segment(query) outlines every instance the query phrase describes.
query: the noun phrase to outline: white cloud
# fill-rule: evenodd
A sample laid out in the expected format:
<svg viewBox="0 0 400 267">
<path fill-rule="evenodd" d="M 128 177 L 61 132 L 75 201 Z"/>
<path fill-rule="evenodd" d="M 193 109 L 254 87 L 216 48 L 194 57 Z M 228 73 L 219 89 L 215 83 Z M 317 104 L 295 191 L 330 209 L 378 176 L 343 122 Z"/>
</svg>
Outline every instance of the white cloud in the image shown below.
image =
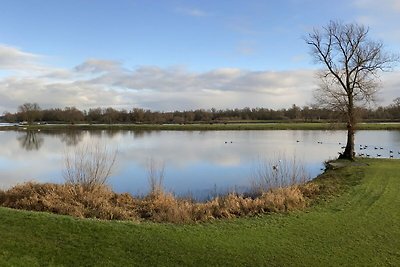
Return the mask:
<svg viewBox="0 0 400 267">
<path fill-rule="evenodd" d="M 251 107 L 260 106 L 275 108 L 288 106 L 293 103 L 304 104 L 313 85 L 313 72 L 304 70 L 281 72 L 257 71 L 242 70 L 235 68 L 223 68 L 202 72 L 191 72 L 181 67 L 162 68 L 155 66 L 142 66 L 132 70 L 125 69 L 118 63 L 111 61 L 91 60 L 85 62 L 70 70 L 56 69 L 49 68 L 46 75 L 29 76 L 19 75 L 10 76 L 0 79 L 0 109 L 11 111 L 24 102 L 37 102 L 43 107 L 53 107 L 76 106 L 83 109 L 99 106 L 112 106 L 118 108 L 130 108 L 134 106 L 159 110 L 176 110 L 214 107 L 219 108 Z"/>
<path fill-rule="evenodd" d="M 392 72 L 384 72 L 381 78 L 381 89 L 382 89 L 379 93 L 380 101 L 381 102 L 377 104 L 381 104 L 386 105 L 392 103 L 392 102 L 395 98 L 400 97 L 400 83 L 399 76 L 400 78 L 400 73 L 399 71 L 396 71 Z"/>
<path fill-rule="evenodd" d="M 235 68 L 220 68 L 203 72 L 194 72 L 182 67 L 175 67 L 163 68 L 155 66 L 141 66 L 134 69 L 125 68 L 120 62 L 100 59 L 90 59 L 70 69 L 66 69 L 51 67 L 41 67 L 41 71 L 33 73 L 29 71 L 32 67 L 31 60 L 21 60 L 16 66 L 3 60 L 3 68 L 12 70 L 18 68 L 21 72 L 14 72 L 10 75 L 0 78 L 0 114 L 6 110 L 15 111 L 18 105 L 27 102 L 36 102 L 44 108 L 53 107 L 75 106 L 81 109 L 86 109 L 99 106 L 103 107 L 128 108 L 136 107 L 149 108 L 155 110 L 176 110 L 204 108 L 231 108 L 254 107 L 281 108 L 288 107 L 292 104 L 303 105 L 312 102 L 311 91 L 317 84 L 312 70 L 273 71 L 254 71 Z M 396 77 L 398 73 L 382 76 L 383 86 L 388 90 L 383 96 L 388 103 L 394 98 L 399 85 Z M 36 56 L 10 47 L 7 51 L 12 51 L 20 58 L 35 58 L 35 65 L 42 66 Z"/>
<path fill-rule="evenodd" d="M 96 73 L 115 71 L 119 71 L 122 67 L 120 62 L 109 60 L 90 59 L 75 67 L 75 71 L 79 72 Z"/>
<path fill-rule="evenodd" d="M 266 93 L 272 95 L 281 94 L 288 89 L 299 88 L 304 86 L 310 86 L 310 79 L 312 79 L 312 71 L 303 70 L 295 71 L 282 71 L 278 72 L 266 71 L 250 71 L 233 68 L 222 68 L 200 73 L 190 72 L 181 68 L 162 68 L 151 66 L 144 66 L 128 72 L 119 72 L 107 73 L 87 82 L 89 83 L 113 86 L 134 90 L 149 90 L 163 92 L 183 92 L 211 90 L 218 91 L 234 91 Z"/>
<path fill-rule="evenodd" d="M 19 71 L 25 70 L 40 69 L 38 62 L 41 56 L 30 53 L 24 52 L 17 48 L 1 44 L 0 45 L 0 70 L 4 70 Z"/>
</svg>

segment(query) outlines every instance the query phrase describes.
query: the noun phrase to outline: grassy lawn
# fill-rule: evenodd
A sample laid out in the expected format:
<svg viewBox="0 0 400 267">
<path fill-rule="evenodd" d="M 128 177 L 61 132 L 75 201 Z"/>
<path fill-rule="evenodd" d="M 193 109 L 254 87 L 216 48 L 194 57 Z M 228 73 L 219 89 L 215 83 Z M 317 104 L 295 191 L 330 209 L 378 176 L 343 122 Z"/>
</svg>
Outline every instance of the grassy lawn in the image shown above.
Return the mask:
<svg viewBox="0 0 400 267">
<path fill-rule="evenodd" d="M 278 214 L 193 225 L 181 225 L 83 220 L 43 213 L 27 212 L 0 208 L 0 266 L 139 266 L 143 265 L 152 266 L 292 266 L 400 266 L 400 162 L 395 160 L 371 160 L 358 160 L 358 165 L 332 171 L 316 181 L 322 185 L 324 193 L 317 203 L 305 211 L 293 212 L 289 214 Z"/>
</svg>

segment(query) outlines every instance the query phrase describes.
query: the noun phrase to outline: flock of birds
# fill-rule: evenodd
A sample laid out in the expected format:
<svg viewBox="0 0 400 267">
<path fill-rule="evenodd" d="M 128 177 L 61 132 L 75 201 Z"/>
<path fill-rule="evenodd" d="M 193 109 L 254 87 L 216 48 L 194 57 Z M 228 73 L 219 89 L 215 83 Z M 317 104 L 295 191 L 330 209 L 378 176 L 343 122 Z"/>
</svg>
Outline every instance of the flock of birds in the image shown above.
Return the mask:
<svg viewBox="0 0 400 267">
<path fill-rule="evenodd" d="M 357 155 L 357 156 L 362 157 L 376 157 L 378 158 L 387 156 L 389 158 L 394 158 L 394 156 L 397 152 L 399 159 L 400 157 L 400 150 L 395 152 L 393 149 L 389 149 L 385 148 L 382 146 L 364 145 L 360 144 L 361 145 L 355 146 L 355 150 L 358 150 Z M 279 164 L 275 164 L 271 166 L 274 171 L 278 171 L 279 165 Z M 345 150 L 346 146 L 340 142 L 338 144 L 342 147 L 340 148 Z M 225 144 L 231 144 L 234 142 L 232 141 L 224 141 Z M 323 144 L 323 142 L 321 141 L 317 141 L 318 144 Z M 300 140 L 296 140 L 297 143 L 300 143 Z M 343 152 L 337 152 L 340 154 Z M 279 159 L 279 163 L 282 161 L 280 160 Z M 388 154 L 387 152 L 388 149 Z"/>
<path fill-rule="evenodd" d="M 384 157 L 393 158 L 396 153 L 400 156 L 400 151 L 395 152 L 394 149 L 388 149 L 382 146 L 365 145 L 359 144 L 361 145 L 355 146 L 355 150 L 357 150 L 357 156 L 362 157 L 378 157 L 376 158 Z M 347 147 L 343 145 L 343 144 L 339 142 L 339 145 L 341 145 L 341 149 L 345 149 Z M 317 142 L 319 144 L 323 144 L 322 140 Z M 297 142 L 301 142 L 298 139 Z M 342 152 L 338 152 L 339 154 Z"/>
<path fill-rule="evenodd" d="M 359 151 L 358 156 L 363 157 L 371 157 L 371 152 L 367 152 L 368 148 L 368 145 L 359 145 Z M 387 151 L 384 147 L 380 147 L 374 146 L 374 151 L 376 151 L 376 157 L 382 157 L 383 155 L 382 151 L 383 152 Z M 394 150 L 390 149 L 389 150 L 389 158 L 394 158 L 394 154 L 395 154 Z M 397 151 L 397 154 L 400 155 L 400 151 Z M 377 152 L 380 151 L 382 152 Z"/>
<path fill-rule="evenodd" d="M 387 156 L 388 158 L 392 158 L 396 157 L 393 155 L 397 154 L 399 158 L 400 156 L 400 150 L 398 151 L 394 151 L 394 149 L 389 149 L 385 148 L 382 146 L 364 145 L 360 144 L 361 145 L 355 146 L 355 150 L 358 150 L 357 155 L 357 156 L 362 157 L 376 157 L 378 158 Z M 341 146 L 341 150 L 346 148 L 342 142 L 337 143 Z M 232 141 L 224 141 L 225 144 L 231 144 L 234 142 Z M 318 144 L 323 144 L 323 142 L 321 141 L 317 141 Z M 296 140 L 297 143 L 301 142 L 299 141 L 301 140 Z M 338 152 L 339 154 L 343 152 Z"/>
</svg>

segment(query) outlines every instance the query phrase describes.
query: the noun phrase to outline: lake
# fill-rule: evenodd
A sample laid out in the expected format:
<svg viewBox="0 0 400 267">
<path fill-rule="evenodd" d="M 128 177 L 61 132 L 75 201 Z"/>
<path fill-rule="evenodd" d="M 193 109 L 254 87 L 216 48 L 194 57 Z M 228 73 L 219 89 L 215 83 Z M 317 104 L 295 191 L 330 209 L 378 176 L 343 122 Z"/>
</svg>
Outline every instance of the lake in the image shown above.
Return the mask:
<svg viewBox="0 0 400 267">
<path fill-rule="evenodd" d="M 62 172 L 65 160 L 65 151 L 88 144 L 106 144 L 109 149 L 118 150 L 116 161 L 109 184 L 115 192 L 127 192 L 137 195 L 144 195 L 149 191 L 148 176 L 148 164 L 149 160 L 163 163 L 165 167 L 164 188 L 180 196 L 190 195 L 198 199 L 204 199 L 217 193 L 231 190 L 246 191 L 251 183 L 255 172 L 261 161 L 269 163 L 283 159 L 295 159 L 302 164 L 311 179 L 323 171 L 323 161 L 336 158 L 346 140 L 346 131 L 287 130 L 259 131 L 150 131 L 146 132 L 126 131 L 102 131 L 31 132 L 23 131 L 0 131 L 0 185 L 2 189 L 27 181 L 52 182 L 63 183 Z M 389 157 L 400 158 L 400 131 L 358 131 L 356 135 L 356 152 L 368 154 L 372 157 Z"/>
</svg>

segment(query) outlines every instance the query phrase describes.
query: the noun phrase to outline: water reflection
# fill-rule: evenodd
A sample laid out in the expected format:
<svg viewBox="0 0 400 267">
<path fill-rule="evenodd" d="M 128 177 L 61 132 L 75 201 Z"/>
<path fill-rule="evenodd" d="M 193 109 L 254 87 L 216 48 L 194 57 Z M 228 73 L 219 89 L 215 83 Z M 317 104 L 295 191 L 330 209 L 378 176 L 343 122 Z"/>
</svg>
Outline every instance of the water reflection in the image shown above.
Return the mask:
<svg viewBox="0 0 400 267">
<path fill-rule="evenodd" d="M 39 150 L 40 148 L 43 144 L 44 140 L 37 132 L 38 131 L 26 131 L 24 135 L 21 135 L 17 137 L 17 139 L 19 142 L 21 147 L 26 150 L 29 151 L 35 150 Z"/>
<path fill-rule="evenodd" d="M 77 146 L 83 139 L 84 132 L 80 131 L 71 130 L 66 132 L 62 135 L 61 136 L 61 141 L 65 143 L 68 146 Z"/>
<path fill-rule="evenodd" d="M 44 141 L 49 137 L 55 137 L 58 139 L 68 147 L 80 145 L 84 140 L 86 135 L 93 139 L 105 139 L 109 141 L 115 138 L 119 139 L 119 136 L 131 136 L 135 139 L 144 137 L 151 134 L 151 131 L 133 131 L 111 130 L 93 130 L 89 131 L 85 130 L 66 130 L 64 131 L 26 131 L 23 135 L 19 135 L 16 137 L 22 148 L 28 151 L 35 150 L 39 150 L 43 144 Z"/>
<path fill-rule="evenodd" d="M 346 131 L 140 131 L 110 131 L 98 130 L 100 131 L 28 132 L 0 132 L 0 141 L 2 145 L 0 152 L 0 188 L 10 186 L 28 180 L 35 179 L 39 181 L 62 182 L 63 156 L 66 147 L 79 146 L 96 143 L 107 143 L 107 147 L 118 149 L 116 168 L 110 180 L 110 184 L 116 192 L 129 192 L 133 194 L 144 194 L 149 190 L 146 166 L 149 159 L 165 162 L 165 175 L 164 184 L 167 190 L 172 191 L 180 195 L 208 195 L 228 189 L 246 188 L 258 158 L 274 158 L 278 155 L 283 154 L 290 158 L 294 157 L 303 162 L 311 177 L 317 175 L 325 160 L 336 158 L 341 148 L 340 144 L 346 141 Z M 400 144 L 399 131 L 361 131 L 356 133 L 357 150 L 360 144 L 367 145 L 371 151 L 362 150 L 357 152 L 367 152 L 374 156 L 374 145 L 383 147 L 382 155 L 389 158 L 389 148 L 395 151 L 394 158 L 400 158 Z"/>
<path fill-rule="evenodd" d="M 392 135 L 393 137 L 393 142 L 396 143 L 400 143 L 400 131 L 393 131 Z"/>
</svg>

